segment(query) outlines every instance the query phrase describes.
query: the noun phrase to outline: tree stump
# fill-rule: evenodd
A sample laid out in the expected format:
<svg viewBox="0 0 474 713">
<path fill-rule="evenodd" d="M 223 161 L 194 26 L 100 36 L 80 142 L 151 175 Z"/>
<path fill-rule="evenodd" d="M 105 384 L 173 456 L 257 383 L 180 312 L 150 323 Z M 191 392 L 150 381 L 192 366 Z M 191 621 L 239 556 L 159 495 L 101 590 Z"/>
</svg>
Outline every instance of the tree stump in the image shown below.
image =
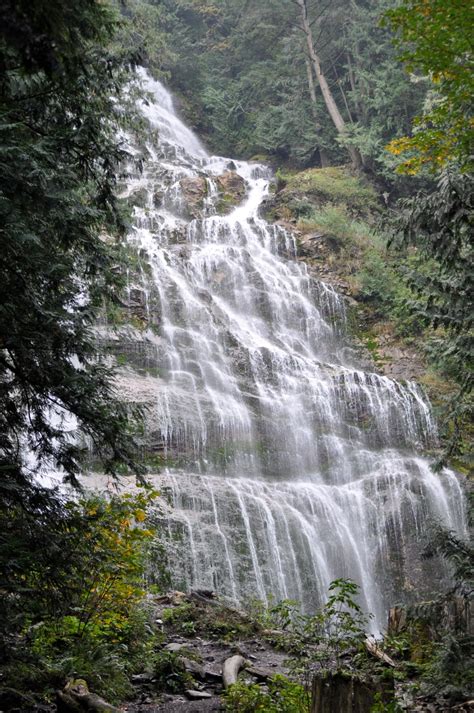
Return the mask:
<svg viewBox="0 0 474 713">
<path fill-rule="evenodd" d="M 313 678 L 312 692 L 311 713 L 349 713 L 370 713 L 371 709 L 375 702 L 376 693 L 381 693 L 383 699 L 388 700 L 393 699 L 393 688 L 389 689 L 381 684 L 369 684 L 355 677 L 347 676 L 339 673 Z"/>
</svg>

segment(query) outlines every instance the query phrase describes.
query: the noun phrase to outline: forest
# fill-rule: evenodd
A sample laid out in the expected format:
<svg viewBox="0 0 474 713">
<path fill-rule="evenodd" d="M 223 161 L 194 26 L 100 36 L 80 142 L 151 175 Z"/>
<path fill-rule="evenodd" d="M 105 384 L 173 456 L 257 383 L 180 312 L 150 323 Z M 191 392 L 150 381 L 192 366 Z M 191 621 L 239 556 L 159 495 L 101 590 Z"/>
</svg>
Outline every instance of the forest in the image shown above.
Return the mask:
<svg viewBox="0 0 474 713">
<path fill-rule="evenodd" d="M 63 0 L 0 0 L 0 231 L 0 711 L 69 713 L 214 711 L 280 713 L 472 712 L 474 704 L 472 607 L 473 281 L 473 6 L 468 0 Z"/>
</svg>

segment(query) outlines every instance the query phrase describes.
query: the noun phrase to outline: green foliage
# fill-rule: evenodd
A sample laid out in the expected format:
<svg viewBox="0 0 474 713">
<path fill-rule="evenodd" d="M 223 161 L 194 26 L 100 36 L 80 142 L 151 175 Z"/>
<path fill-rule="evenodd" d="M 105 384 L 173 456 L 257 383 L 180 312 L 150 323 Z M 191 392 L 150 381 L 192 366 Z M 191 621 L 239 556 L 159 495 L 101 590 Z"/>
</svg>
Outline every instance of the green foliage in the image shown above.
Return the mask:
<svg viewBox="0 0 474 713">
<path fill-rule="evenodd" d="M 24 489 L 30 486 L 32 472 L 45 464 L 62 469 L 71 480 L 80 471 L 82 450 L 79 440 L 71 438 L 71 429 L 79 429 L 91 442 L 111 473 L 122 462 L 134 469 L 133 440 L 128 427 L 130 411 L 114 397 L 110 370 L 98 357 L 92 327 L 105 297 L 113 301 L 120 287 L 115 244 L 126 228 L 126 219 L 115 193 L 118 169 L 126 154 L 116 135 L 128 120 L 117 108 L 128 75 L 126 58 L 111 53 L 107 47 L 116 27 L 116 15 L 107 3 L 84 0 L 72 3 L 53 2 L 2 2 L 0 43 L 0 104 L 2 144 L 0 152 L 0 228 L 2 232 L 2 251 L 0 261 L 0 376 L 2 408 L 0 412 L 0 466 L 3 474 L 0 496 L 6 507 L 16 495 L 21 501 Z M 26 464 L 24 453 L 31 456 Z"/>
<path fill-rule="evenodd" d="M 408 270 L 413 270 L 416 266 L 421 272 L 428 274 L 431 267 L 428 263 L 421 263 L 417 255 L 396 256 L 388 251 L 386 247 L 381 243 L 374 241 L 366 251 L 364 255 L 363 266 L 356 276 L 359 287 L 358 296 L 370 305 L 374 315 L 379 318 L 389 319 L 393 322 L 395 334 L 399 336 L 411 339 L 423 333 L 426 324 L 413 307 L 415 300 L 413 293 L 406 283 L 406 274 Z"/>
<path fill-rule="evenodd" d="M 143 0 L 114 0 L 117 9 L 121 11 L 123 18 L 114 36 L 113 47 L 122 52 L 127 52 L 135 56 L 140 63 L 152 67 L 155 73 L 166 76 L 168 66 L 176 61 L 176 55 L 172 45 L 168 42 L 164 27 L 166 17 L 164 9 L 157 3 L 144 2 Z"/>
<path fill-rule="evenodd" d="M 474 90 L 472 40 L 471 28 L 474 22 L 474 9 L 470 3 L 457 0 L 404 0 L 398 7 L 388 12 L 386 17 L 398 34 L 398 45 L 401 51 L 401 59 L 406 63 L 408 71 L 420 73 L 431 80 L 434 97 L 423 115 L 416 120 L 412 137 L 393 142 L 389 148 L 395 154 L 403 153 L 405 160 L 401 168 L 407 173 L 415 173 L 427 164 L 435 172 L 454 161 L 465 171 L 472 163 L 473 120 L 472 113 L 472 95 Z"/>
<path fill-rule="evenodd" d="M 338 669 L 342 664 L 341 657 L 345 650 L 352 647 L 360 649 L 366 634 L 369 618 L 362 610 L 356 599 L 358 592 L 358 586 L 352 581 L 348 579 L 336 579 L 329 585 L 329 598 L 319 614 L 309 620 L 306 626 L 306 633 L 318 636 L 323 644 L 323 649 L 318 654 L 318 660 L 323 661 L 335 660 Z"/>
<path fill-rule="evenodd" d="M 300 220 L 297 225 L 298 229 L 304 232 L 317 232 L 327 237 L 332 239 L 332 244 L 339 248 L 344 246 L 347 248 L 354 244 L 359 245 L 365 241 L 368 241 L 368 234 L 370 230 L 366 224 L 362 222 L 353 220 L 344 205 L 335 205 L 327 204 L 316 210 L 312 210 L 307 217 Z"/>
<path fill-rule="evenodd" d="M 221 604 L 217 604 L 211 607 L 203 607 L 192 601 L 185 601 L 177 606 L 165 609 L 163 613 L 163 620 L 167 629 L 185 636 L 199 635 L 225 641 L 230 641 L 240 637 L 251 636 L 259 627 L 256 621 L 236 610 Z"/>
<path fill-rule="evenodd" d="M 394 222 L 395 235 L 393 242 L 402 250 L 411 245 L 416 248 L 420 261 L 430 264 L 430 270 L 411 269 L 407 275 L 407 283 L 418 299 L 412 301 L 412 308 L 425 325 L 432 327 L 439 335 L 435 351 L 438 362 L 447 364 L 459 386 L 459 393 L 453 401 L 445 417 L 452 425 L 453 432 L 442 462 L 455 455 L 463 455 L 460 446 L 461 424 L 473 385 L 473 320 L 474 310 L 472 280 L 474 272 L 472 239 L 473 215 L 473 181 L 471 176 L 459 174 L 456 170 L 447 169 L 439 177 L 436 190 L 427 195 L 421 194 L 401 202 L 399 214 Z"/>
<path fill-rule="evenodd" d="M 224 696 L 225 710 L 229 713 L 253 713 L 257 711 L 264 713 L 308 713 L 310 709 L 308 693 L 300 684 L 291 681 L 283 676 L 275 676 L 268 683 L 268 692 L 261 689 L 258 685 L 239 682 L 229 687 Z"/>
<path fill-rule="evenodd" d="M 36 512 L 30 507 L 26 511 L 18 507 L 1 517 L 0 556 L 3 589 L 1 639 L 4 683 L 17 687 L 21 684 L 33 691 L 48 685 L 59 684 L 78 671 L 98 691 L 119 699 L 129 689 L 128 674 L 147 657 L 152 634 L 143 600 L 143 580 L 146 548 L 155 533 L 144 527 L 145 511 L 154 493 L 110 498 L 106 501 L 96 496 L 52 507 L 50 501 L 38 502 Z"/>
<path fill-rule="evenodd" d="M 299 603 L 295 600 L 283 600 L 275 602 L 271 596 L 267 604 L 261 600 L 252 600 L 249 607 L 249 613 L 252 619 L 256 621 L 261 627 L 268 629 L 280 629 L 284 631 L 290 627 L 294 621 L 295 617 L 299 615 Z"/>
<path fill-rule="evenodd" d="M 376 209 L 378 204 L 376 192 L 370 184 L 353 175 L 347 169 L 339 167 L 311 169 L 292 174 L 281 174 L 280 178 L 287 192 L 294 192 L 303 193 L 324 203 L 343 204 L 354 214 L 366 215 L 371 210 Z"/>
<path fill-rule="evenodd" d="M 153 667 L 154 676 L 156 680 L 159 691 L 167 691 L 171 693 L 181 693 L 188 689 L 193 687 L 193 677 L 187 672 L 181 655 L 175 652 L 163 651 L 154 656 Z"/>
<path fill-rule="evenodd" d="M 436 555 L 443 557 L 451 565 L 454 582 L 454 587 L 453 592 L 461 596 L 470 598 L 474 592 L 474 548 L 470 542 L 461 540 L 454 532 L 448 530 L 433 522 L 430 529 L 430 540 L 425 552 L 425 557 L 430 558 Z"/>
<path fill-rule="evenodd" d="M 299 8 L 289 0 L 273 0 L 269 3 L 248 3 L 243 6 L 240 0 L 162 0 L 159 4 L 144 0 L 125 0 L 122 5 L 124 15 L 130 19 L 127 44 L 145 56 L 153 71 L 169 76 L 172 87 L 182 96 L 184 113 L 217 153 L 249 157 L 262 153 L 276 160 L 304 166 L 319 164 L 322 159 L 341 164 L 347 159 L 344 146 L 336 140 L 336 131 L 317 85 L 314 103 L 309 89 L 304 39 L 299 27 Z M 351 2 L 349 13 L 347 2 L 338 0 L 314 12 L 310 2 L 309 7 L 323 69 L 345 120 L 353 128 L 342 143 L 359 147 L 369 168 L 388 173 L 385 145 L 390 139 L 408 132 L 413 115 L 421 110 L 425 87 L 409 81 L 400 64 L 396 62 L 389 28 L 380 26 L 379 19 L 384 10 L 394 8 L 394 0 Z"/>
<path fill-rule="evenodd" d="M 387 703 L 383 701 L 382 693 L 377 693 L 375 696 L 375 703 L 371 708 L 370 713 L 402 713 L 403 710 L 399 704 L 395 701 Z"/>
<path fill-rule="evenodd" d="M 474 582 L 474 555 L 472 545 L 433 522 L 430 528 L 429 543 L 425 551 L 425 557 L 442 556 L 451 566 L 454 585 L 451 590 L 430 601 L 416 603 L 407 609 L 405 628 L 399 633 L 386 638 L 384 644 L 392 655 L 396 656 L 399 662 L 397 676 L 401 681 L 404 676 L 411 680 L 414 676 L 417 688 L 424 698 L 445 702 L 447 708 L 454 703 L 466 700 L 471 695 L 473 682 L 472 661 L 473 638 L 470 629 L 470 612 Z"/>
<path fill-rule="evenodd" d="M 361 644 L 365 638 L 370 616 L 365 615 L 357 601 L 359 587 L 349 579 L 337 579 L 330 584 L 328 599 L 324 606 L 313 615 L 302 614 L 298 602 L 287 600 L 265 607 L 262 603 L 253 602 L 251 612 L 260 625 L 269 628 L 277 627 L 282 631 L 278 643 L 293 654 L 292 666 L 299 675 L 304 674 L 306 679 L 314 668 L 330 670 L 344 668 L 343 655 L 350 649 L 358 651 L 362 649 Z"/>
</svg>

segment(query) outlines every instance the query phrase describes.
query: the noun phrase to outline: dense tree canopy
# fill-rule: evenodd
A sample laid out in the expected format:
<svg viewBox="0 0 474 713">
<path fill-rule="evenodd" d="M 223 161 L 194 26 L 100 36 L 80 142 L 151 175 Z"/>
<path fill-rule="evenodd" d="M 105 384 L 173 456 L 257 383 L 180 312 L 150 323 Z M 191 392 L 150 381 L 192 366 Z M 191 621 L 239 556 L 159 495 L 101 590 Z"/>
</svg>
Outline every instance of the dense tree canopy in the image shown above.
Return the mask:
<svg viewBox="0 0 474 713">
<path fill-rule="evenodd" d="M 124 155 L 116 137 L 120 119 L 116 104 L 127 75 L 123 58 L 112 54 L 107 47 L 117 22 L 110 6 L 90 0 L 66 3 L 60 0 L 34 3 L 1 1 L 0 94 L 2 145 L 0 151 L 0 228 L 3 246 L 0 258 L 0 446 L 1 486 L 4 495 L 15 495 L 14 483 L 25 485 L 29 480 L 29 471 L 47 462 L 73 476 L 79 469 L 80 443 L 67 432 L 78 425 L 114 469 L 118 462 L 132 462 L 125 407 L 114 399 L 109 370 L 97 359 L 92 330 L 98 307 L 117 288 L 115 238 L 123 232 L 124 220 L 115 194 L 118 166 Z"/>
<path fill-rule="evenodd" d="M 412 83 L 396 59 L 390 30 L 380 25 L 383 11 L 394 7 L 394 0 L 351 0 L 349 13 L 347 2 L 306 3 L 316 51 L 324 77 L 346 127 L 342 136 L 333 123 L 308 54 L 299 6 L 291 0 L 275 0 L 270 3 L 249 0 L 243 3 L 236 0 L 185 0 L 152 2 L 125 0 L 126 12 L 151 66 L 166 75 L 183 98 L 187 116 L 216 152 L 248 156 L 266 154 L 276 161 L 304 165 L 347 162 L 347 146 L 360 152 L 368 168 L 391 175 L 390 162 L 384 146 L 395 136 L 402 136 L 410 130 L 412 116 L 421 110 L 425 89 L 423 83 Z M 159 58 L 148 52 L 149 33 L 140 30 L 144 12 L 159 13 L 160 21 L 155 25 L 156 41 L 167 48 Z"/>
<path fill-rule="evenodd" d="M 473 290 L 474 258 L 472 237 L 474 224 L 472 161 L 473 122 L 472 115 L 472 24 L 474 17 L 472 5 L 456 0 L 424 0 L 407 0 L 387 16 L 400 33 L 399 45 L 402 59 L 406 62 L 409 70 L 422 72 L 430 78 L 432 85 L 430 100 L 423 115 L 415 119 L 412 136 L 393 141 L 390 146 L 393 153 L 402 155 L 401 170 L 412 175 L 426 169 L 435 174 L 436 186 L 430 191 L 424 191 L 403 202 L 395 222 L 402 246 L 414 246 L 432 267 L 431 273 L 424 276 L 418 272 L 408 276 L 411 286 L 418 298 L 414 308 L 425 322 L 437 330 L 436 354 L 441 364 L 453 375 L 460 386 L 460 392 L 450 407 L 447 422 L 452 434 L 446 455 L 460 454 L 472 468 L 472 455 L 463 448 L 460 423 L 472 421 L 473 353 Z"/>
</svg>

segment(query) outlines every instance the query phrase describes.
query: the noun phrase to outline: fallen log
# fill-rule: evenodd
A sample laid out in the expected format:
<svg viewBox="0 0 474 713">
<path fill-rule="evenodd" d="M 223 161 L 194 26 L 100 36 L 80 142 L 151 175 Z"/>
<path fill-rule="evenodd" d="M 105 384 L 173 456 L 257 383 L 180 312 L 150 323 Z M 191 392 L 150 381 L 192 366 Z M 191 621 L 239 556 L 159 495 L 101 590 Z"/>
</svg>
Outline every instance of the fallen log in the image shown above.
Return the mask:
<svg viewBox="0 0 474 713">
<path fill-rule="evenodd" d="M 240 655 L 235 655 L 227 659 L 226 659 L 223 665 L 223 669 L 222 676 L 224 688 L 227 690 L 229 686 L 237 682 L 238 672 L 246 665 L 246 661 L 244 657 Z"/>
<path fill-rule="evenodd" d="M 371 655 L 375 657 L 383 663 L 391 667 L 396 668 L 397 666 L 396 662 L 381 649 L 378 645 L 375 639 L 371 638 L 366 638 L 364 643 L 367 650 Z"/>
<path fill-rule="evenodd" d="M 62 691 L 56 691 L 57 709 L 58 713 L 83 713 L 86 711 L 89 713 L 121 713 L 119 709 L 113 706 L 105 701 L 97 695 L 90 692 L 86 682 L 82 679 L 77 679 L 69 682 Z"/>
</svg>

